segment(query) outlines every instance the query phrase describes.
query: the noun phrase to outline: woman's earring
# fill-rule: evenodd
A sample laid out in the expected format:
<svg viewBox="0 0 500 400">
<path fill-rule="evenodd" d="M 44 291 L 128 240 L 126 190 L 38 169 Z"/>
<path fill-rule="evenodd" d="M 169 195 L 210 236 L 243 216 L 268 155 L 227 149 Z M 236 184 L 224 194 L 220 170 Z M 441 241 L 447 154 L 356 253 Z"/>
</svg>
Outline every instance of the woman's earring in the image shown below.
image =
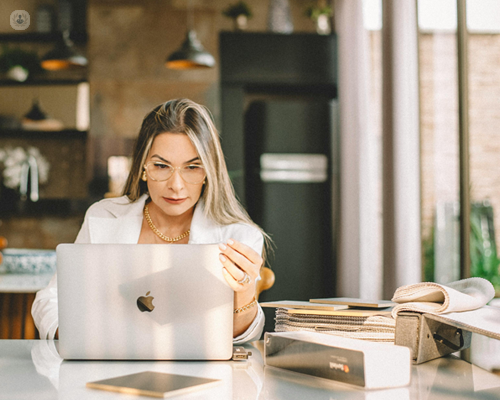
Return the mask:
<svg viewBox="0 0 500 400">
<path fill-rule="evenodd" d="M 147 181 L 147 175 L 146 170 L 144 170 L 142 176 L 142 178 L 140 178 L 144 181 Z"/>
<path fill-rule="evenodd" d="M 203 182 L 203 184 L 206 184 L 206 178 Z"/>
</svg>

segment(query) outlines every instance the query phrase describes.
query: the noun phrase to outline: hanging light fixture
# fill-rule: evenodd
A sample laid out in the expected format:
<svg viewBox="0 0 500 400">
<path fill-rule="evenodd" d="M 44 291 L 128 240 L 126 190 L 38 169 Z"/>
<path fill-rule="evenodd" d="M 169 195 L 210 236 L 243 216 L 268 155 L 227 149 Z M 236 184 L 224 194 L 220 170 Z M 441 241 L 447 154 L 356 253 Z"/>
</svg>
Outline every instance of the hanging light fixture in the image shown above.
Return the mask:
<svg viewBox="0 0 500 400">
<path fill-rule="evenodd" d="M 215 65 L 215 59 L 210 53 L 206 51 L 199 40 L 193 27 L 193 21 L 191 0 L 189 1 L 188 8 L 188 28 L 185 40 L 179 49 L 172 53 L 166 60 L 165 66 L 170 69 L 197 69 L 210 68 Z"/>
<path fill-rule="evenodd" d="M 50 51 L 42 58 L 41 67 L 47 70 L 59 70 L 80 67 L 85 67 L 88 63 L 87 59 L 77 51 L 73 43 L 69 37 L 69 30 L 65 30 L 63 33 L 62 38 L 51 51 Z"/>
</svg>

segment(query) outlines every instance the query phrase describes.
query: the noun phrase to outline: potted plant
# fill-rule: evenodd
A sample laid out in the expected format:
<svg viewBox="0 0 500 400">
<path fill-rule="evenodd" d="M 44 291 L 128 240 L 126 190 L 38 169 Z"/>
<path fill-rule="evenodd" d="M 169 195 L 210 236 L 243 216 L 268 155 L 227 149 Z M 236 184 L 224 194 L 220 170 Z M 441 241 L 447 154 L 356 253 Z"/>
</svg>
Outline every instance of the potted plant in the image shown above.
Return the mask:
<svg viewBox="0 0 500 400">
<path fill-rule="evenodd" d="M 235 30 L 245 30 L 247 26 L 248 19 L 252 18 L 253 15 L 249 6 L 243 1 L 236 2 L 238 3 L 230 5 L 223 11 L 223 15 L 232 19 L 233 19 L 234 26 Z"/>
<path fill-rule="evenodd" d="M 316 4 L 311 5 L 306 9 L 305 14 L 307 17 L 314 21 L 316 25 L 316 29 L 318 34 L 327 35 L 331 33 L 331 26 L 330 19 L 333 15 L 333 8 L 324 0 L 318 0 Z"/>
<path fill-rule="evenodd" d="M 40 61 L 35 51 L 25 51 L 20 48 L 10 48 L 7 46 L 3 46 L 2 54 L 0 56 L 0 72 L 4 74 L 9 79 L 10 79 L 22 82 L 26 80 L 29 75 L 41 71 Z"/>
</svg>

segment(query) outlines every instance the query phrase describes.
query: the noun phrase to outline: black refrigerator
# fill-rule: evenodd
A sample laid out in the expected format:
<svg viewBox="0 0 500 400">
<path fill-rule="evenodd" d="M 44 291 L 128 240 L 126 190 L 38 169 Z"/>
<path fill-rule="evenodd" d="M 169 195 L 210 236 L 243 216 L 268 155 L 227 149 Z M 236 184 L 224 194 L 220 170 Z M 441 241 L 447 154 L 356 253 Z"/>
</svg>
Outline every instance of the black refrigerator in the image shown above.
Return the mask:
<svg viewBox="0 0 500 400">
<path fill-rule="evenodd" d="M 271 235 L 276 247 L 274 253 L 270 255 L 270 265 L 276 275 L 276 283 L 271 289 L 262 293 L 258 301 L 285 300 L 307 300 L 320 297 L 332 297 L 334 293 L 334 252 L 332 184 L 332 156 L 334 149 L 331 137 L 335 131 L 336 117 L 336 101 L 310 99 L 289 99 L 285 98 L 251 102 L 245 114 L 245 188 L 247 209 L 253 220 Z M 274 309 L 266 312 L 266 331 L 274 330 Z"/>
<path fill-rule="evenodd" d="M 220 37 L 221 128 L 221 140 L 230 175 L 237 194 L 253 219 L 269 233 L 275 244 L 274 254 L 269 255 L 269 264 L 277 277 L 274 286 L 260 295 L 259 301 L 296 300 L 335 296 L 336 221 L 338 217 L 338 187 L 337 126 L 338 122 L 337 99 L 337 48 L 335 35 L 320 35 L 309 33 L 296 33 L 288 35 L 269 33 L 221 32 Z M 274 331 L 274 309 L 264 309 L 266 316 L 266 331 Z"/>
</svg>

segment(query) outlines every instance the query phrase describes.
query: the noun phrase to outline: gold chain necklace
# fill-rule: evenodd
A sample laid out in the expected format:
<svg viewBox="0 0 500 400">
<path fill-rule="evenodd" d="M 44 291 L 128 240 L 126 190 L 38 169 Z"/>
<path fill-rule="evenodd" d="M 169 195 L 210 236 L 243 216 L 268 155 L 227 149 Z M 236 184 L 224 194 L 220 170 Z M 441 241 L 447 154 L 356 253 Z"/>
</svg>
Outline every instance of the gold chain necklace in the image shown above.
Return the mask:
<svg viewBox="0 0 500 400">
<path fill-rule="evenodd" d="M 160 232 L 153 223 L 150 216 L 149 211 L 148 204 L 146 204 L 144 210 L 144 214 L 147 222 L 152 231 L 160 238 L 165 241 L 170 243 L 178 241 L 184 238 L 190 234 L 190 230 L 189 230 L 182 234 L 176 237 L 172 238 L 169 237 Z"/>
</svg>

